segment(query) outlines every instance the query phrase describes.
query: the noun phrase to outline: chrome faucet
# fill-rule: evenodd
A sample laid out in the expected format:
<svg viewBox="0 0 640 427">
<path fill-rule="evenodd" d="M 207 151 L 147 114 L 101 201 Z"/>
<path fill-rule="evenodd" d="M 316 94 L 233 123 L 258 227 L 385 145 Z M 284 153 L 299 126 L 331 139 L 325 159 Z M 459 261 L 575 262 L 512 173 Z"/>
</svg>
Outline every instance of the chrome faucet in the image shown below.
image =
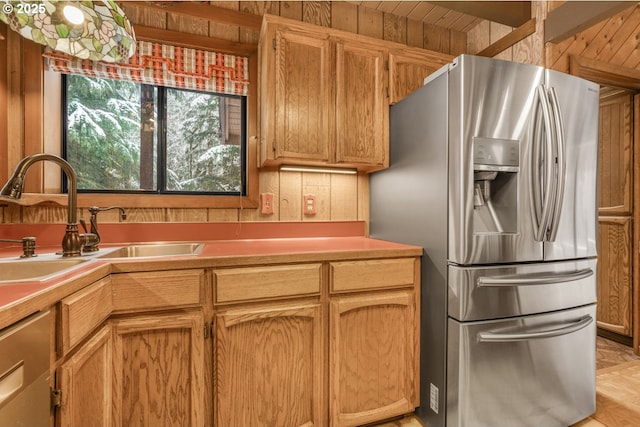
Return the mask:
<svg viewBox="0 0 640 427">
<path fill-rule="evenodd" d="M 99 245 L 101 238 L 98 229 L 97 216 L 99 212 L 115 209 L 118 209 L 120 212 L 120 216 L 121 220 L 126 220 L 126 213 L 123 207 L 118 206 L 114 206 L 102 208 L 96 206 L 92 206 L 88 209 L 90 213 L 90 233 L 96 235 L 96 241 L 93 243 L 84 247 L 84 251 L 89 252 L 94 252 L 99 249 L 98 245 Z M 85 221 L 81 219 L 80 221 L 86 233 L 88 231 L 86 225 Z"/>
<path fill-rule="evenodd" d="M 63 159 L 55 155 L 43 153 L 39 153 L 25 157 L 19 162 L 10 178 L 0 191 L 0 195 L 8 199 L 18 200 L 22 195 L 26 172 L 35 163 L 41 161 L 50 161 L 57 164 L 66 175 L 69 183 L 68 196 L 68 218 L 64 236 L 62 242 L 62 257 L 71 257 L 80 256 L 82 248 L 93 244 L 97 238 L 95 234 L 89 233 L 81 234 L 78 232 L 77 209 L 77 179 L 76 174 L 71 165 Z"/>
</svg>

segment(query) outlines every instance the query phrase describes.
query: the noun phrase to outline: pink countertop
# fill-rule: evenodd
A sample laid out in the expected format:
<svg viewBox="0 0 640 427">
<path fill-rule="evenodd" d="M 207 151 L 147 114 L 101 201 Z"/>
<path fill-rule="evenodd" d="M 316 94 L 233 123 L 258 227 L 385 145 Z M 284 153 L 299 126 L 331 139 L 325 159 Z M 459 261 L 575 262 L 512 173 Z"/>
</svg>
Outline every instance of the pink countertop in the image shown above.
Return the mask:
<svg viewBox="0 0 640 427">
<path fill-rule="evenodd" d="M 189 241 L 206 243 L 201 252 L 196 255 L 161 257 L 101 259 L 97 257 L 129 241 L 123 239 L 118 243 L 104 243 L 97 254 L 83 255 L 88 261 L 77 266 L 70 272 L 45 281 L 0 284 L 0 329 L 35 311 L 45 309 L 66 296 L 113 272 L 143 271 L 182 268 L 202 268 L 222 266 L 259 264 L 288 261 L 305 262 L 309 261 L 372 258 L 387 256 L 420 256 L 423 249 L 414 246 L 363 237 L 364 228 L 361 223 L 341 223 L 337 228 L 327 227 L 328 223 L 322 224 L 316 223 L 306 227 L 296 223 L 278 223 L 269 229 L 256 223 L 239 223 L 226 225 L 192 224 L 137 224 L 135 231 L 116 227 L 124 224 L 114 224 L 112 229 L 107 223 L 101 230 L 103 234 L 118 237 L 131 236 L 130 242 L 175 241 Z M 2 260 L 16 260 L 21 251 L 20 245 L 9 245 L 4 247 L 0 246 L 0 269 Z M 60 248 L 58 244 L 44 245 L 40 243 L 43 239 L 39 238 L 36 253 L 42 254 L 38 259 L 51 259 Z M 214 233 L 227 239 L 212 239 Z M 21 225 L 12 231 L 24 232 Z M 59 235 L 60 225 L 52 226 Z M 25 260 L 25 269 L 29 261 Z"/>
<path fill-rule="evenodd" d="M 275 255 L 332 252 L 338 252 L 380 250 L 396 250 L 402 248 L 407 248 L 411 246 L 386 241 L 361 237 L 318 237 L 314 238 L 286 238 L 213 241 L 207 243 L 200 255 L 204 257 L 234 257 L 246 255 L 256 256 L 261 255 Z"/>
</svg>

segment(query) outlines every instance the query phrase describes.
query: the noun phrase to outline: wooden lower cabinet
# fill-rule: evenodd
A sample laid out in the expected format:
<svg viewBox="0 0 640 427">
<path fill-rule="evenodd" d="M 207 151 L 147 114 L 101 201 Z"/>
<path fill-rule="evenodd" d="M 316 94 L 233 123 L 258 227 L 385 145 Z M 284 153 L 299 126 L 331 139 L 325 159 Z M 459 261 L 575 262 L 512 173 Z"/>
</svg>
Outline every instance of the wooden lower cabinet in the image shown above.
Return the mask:
<svg viewBox="0 0 640 427">
<path fill-rule="evenodd" d="M 204 326 L 203 315 L 199 312 L 182 312 L 174 314 L 152 314 L 112 319 L 114 340 L 113 377 L 113 425 L 117 427 L 172 426 L 197 427 L 205 425 L 203 386 L 204 388 Z"/>
<path fill-rule="evenodd" d="M 632 336 L 632 331 L 632 261 L 633 257 L 631 240 L 632 232 L 632 219 L 628 217 L 606 217 L 600 216 L 598 227 L 599 234 L 598 245 L 598 266 L 597 327 L 625 336 Z"/>
<path fill-rule="evenodd" d="M 264 306 L 256 306 L 225 310 L 216 314 L 214 342 L 215 371 L 214 390 L 216 414 L 216 427 L 266 427 L 327 426 L 324 412 L 323 387 L 325 375 L 324 360 L 324 341 L 321 304 L 314 302 L 306 303 L 295 302 Z"/>
<path fill-rule="evenodd" d="M 224 427 L 356 426 L 374 423 L 413 412 L 419 401 L 419 258 L 397 258 L 330 262 L 324 265 L 314 264 L 286 265 L 213 270 L 215 324 L 214 333 L 214 398 L 215 426 Z"/>
<path fill-rule="evenodd" d="M 361 425 L 412 412 L 418 404 L 418 340 L 415 292 L 408 290 L 390 292 L 368 293 L 359 295 L 332 297 L 330 305 L 330 420 L 329 425 L 336 427 Z"/>
<path fill-rule="evenodd" d="M 194 270 L 113 274 L 60 301 L 56 385 L 62 400 L 56 415 L 56 427 L 94 426 L 139 427 L 161 426 L 270 427 L 341 427 L 369 424 L 413 412 L 419 401 L 419 257 L 300 263 L 213 269 L 209 272 Z M 180 303 L 172 306 L 176 294 Z"/>
<path fill-rule="evenodd" d="M 62 363 L 57 372 L 57 386 L 61 393 L 61 400 L 58 415 L 57 426 L 62 427 L 92 426 L 99 427 L 113 425 L 112 418 L 112 362 L 113 344 L 111 326 L 107 324 L 100 329 L 72 356 Z"/>
</svg>

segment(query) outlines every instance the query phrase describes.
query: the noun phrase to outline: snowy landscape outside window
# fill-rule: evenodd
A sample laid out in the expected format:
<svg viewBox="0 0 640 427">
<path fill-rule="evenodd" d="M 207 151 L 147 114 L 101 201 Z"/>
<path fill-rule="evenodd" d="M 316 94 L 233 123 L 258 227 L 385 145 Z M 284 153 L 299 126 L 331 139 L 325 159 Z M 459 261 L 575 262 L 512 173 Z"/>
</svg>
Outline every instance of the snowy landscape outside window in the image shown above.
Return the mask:
<svg viewBox="0 0 640 427">
<path fill-rule="evenodd" d="M 65 104 L 63 110 L 64 122 L 63 154 L 78 174 L 78 191 L 93 192 L 136 192 L 174 194 L 244 195 L 246 184 L 245 158 L 246 144 L 245 128 L 246 112 L 246 97 L 180 89 L 78 75 L 65 75 L 63 81 Z"/>
</svg>

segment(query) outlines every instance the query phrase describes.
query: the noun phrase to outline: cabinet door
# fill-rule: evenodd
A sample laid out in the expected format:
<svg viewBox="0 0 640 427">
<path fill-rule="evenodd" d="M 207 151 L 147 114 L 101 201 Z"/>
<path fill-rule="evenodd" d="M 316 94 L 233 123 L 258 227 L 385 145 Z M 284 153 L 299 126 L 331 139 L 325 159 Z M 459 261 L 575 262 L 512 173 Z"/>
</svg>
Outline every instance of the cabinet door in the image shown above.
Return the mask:
<svg viewBox="0 0 640 427">
<path fill-rule="evenodd" d="M 597 323 L 598 327 L 626 336 L 631 336 L 632 330 L 632 278 L 631 261 L 632 257 L 631 240 L 631 229 L 632 219 L 628 217 L 601 217 L 599 218 L 598 233 L 598 252 Z"/>
<path fill-rule="evenodd" d="M 203 333 L 204 325 L 202 313 L 194 313 L 139 316 L 114 320 L 114 379 L 113 396 L 114 426 L 130 427 L 139 426 L 176 426 L 195 427 L 204 425 L 203 377 L 204 373 Z"/>
<path fill-rule="evenodd" d="M 214 384 L 216 400 L 216 425 L 227 427 L 266 427 L 325 426 L 326 406 L 323 399 L 324 358 L 322 325 L 320 304 L 294 304 L 231 310 L 218 314 L 215 321 L 215 373 Z"/>
<path fill-rule="evenodd" d="M 633 95 L 625 92 L 619 93 L 603 90 L 601 94 L 600 107 L 598 181 L 598 301 L 597 311 L 598 327 L 626 336 L 632 336 L 632 320 L 633 304 L 632 294 L 634 265 L 637 261 L 637 251 L 634 255 L 634 218 L 637 214 L 633 205 L 634 183 L 633 159 L 634 155 L 634 133 L 633 129 L 634 113 Z"/>
<path fill-rule="evenodd" d="M 388 167 L 388 98 L 387 94 L 388 82 L 388 74 L 385 68 L 386 51 L 375 45 L 349 40 L 350 41 L 336 41 L 336 163 L 372 165 L 372 169 L 378 169 L 383 166 Z"/>
<path fill-rule="evenodd" d="M 60 366 L 57 378 L 58 383 L 57 387 L 61 392 L 61 403 L 58 414 L 59 414 L 58 426 L 62 427 L 91 426 L 99 427 L 112 425 L 112 380 L 113 376 L 112 363 L 112 346 L 111 327 L 107 324 L 95 334 L 72 356 Z"/>
<path fill-rule="evenodd" d="M 271 144 L 276 159 L 286 158 L 307 161 L 316 161 L 327 162 L 329 158 L 330 130 L 330 114 L 332 108 L 329 41 L 326 35 L 296 31 L 283 27 L 276 30 L 274 39 L 264 41 L 272 44 L 273 61 L 267 66 L 272 75 L 267 82 L 267 95 L 264 100 L 267 112 L 265 115 L 267 128 L 262 129 L 267 132 L 267 147 Z M 269 123 L 269 112 L 274 115 L 273 122 Z"/>
<path fill-rule="evenodd" d="M 424 84 L 424 78 L 428 76 L 452 60 L 453 56 L 421 49 L 404 48 L 391 51 L 389 55 L 389 74 L 390 96 L 390 104 L 395 104 L 403 98 L 420 87 Z"/>
<path fill-rule="evenodd" d="M 361 425 L 412 412 L 418 404 L 418 384 L 419 336 L 415 297 L 414 291 L 399 291 L 335 298 L 331 301 L 330 324 L 330 425 L 336 427 Z"/>
</svg>

